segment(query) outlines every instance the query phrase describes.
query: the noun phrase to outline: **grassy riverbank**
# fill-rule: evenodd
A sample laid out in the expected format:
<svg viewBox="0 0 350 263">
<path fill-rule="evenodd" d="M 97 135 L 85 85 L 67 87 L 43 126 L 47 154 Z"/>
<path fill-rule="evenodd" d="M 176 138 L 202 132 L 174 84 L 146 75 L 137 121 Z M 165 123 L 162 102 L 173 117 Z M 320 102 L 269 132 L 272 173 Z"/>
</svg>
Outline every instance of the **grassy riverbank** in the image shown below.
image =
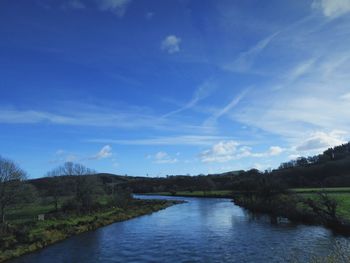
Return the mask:
<svg viewBox="0 0 350 263">
<path fill-rule="evenodd" d="M 280 216 L 288 218 L 293 221 L 311 224 L 318 224 L 323 225 L 343 234 L 350 234 L 350 188 L 328 188 L 324 189 L 320 188 L 307 188 L 303 189 L 291 189 L 283 193 L 274 194 L 269 196 L 257 193 L 242 193 L 234 195 L 234 203 L 254 212 L 267 213 L 276 217 Z"/>
<path fill-rule="evenodd" d="M 88 214 L 78 214 L 74 213 L 68 214 L 63 214 L 55 218 L 43 221 L 28 221 L 24 222 L 16 221 L 10 223 L 8 227 L 10 228 L 10 234 L 0 237 L 0 262 L 32 252 L 69 237 L 75 235 L 117 222 L 152 213 L 178 203 L 174 201 L 154 200 L 134 200 L 124 208 L 112 208 L 104 209 Z M 45 208 L 38 207 L 37 209 L 45 210 Z"/>
</svg>

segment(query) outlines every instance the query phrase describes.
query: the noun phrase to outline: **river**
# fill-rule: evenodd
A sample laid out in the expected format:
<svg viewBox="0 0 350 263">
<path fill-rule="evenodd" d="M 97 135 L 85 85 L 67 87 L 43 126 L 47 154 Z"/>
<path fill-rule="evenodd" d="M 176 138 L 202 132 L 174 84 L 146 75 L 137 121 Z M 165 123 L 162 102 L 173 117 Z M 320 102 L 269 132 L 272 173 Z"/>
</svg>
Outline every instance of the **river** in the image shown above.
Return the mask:
<svg viewBox="0 0 350 263">
<path fill-rule="evenodd" d="M 296 225 L 285 222 L 277 224 L 272 224 L 267 216 L 254 217 L 244 210 L 232 203 L 229 199 L 171 197 L 151 197 L 142 197 L 143 198 L 160 198 L 186 200 L 187 203 L 176 205 L 158 212 L 123 222 L 115 223 L 92 232 L 84 233 L 48 247 L 40 251 L 19 258 L 10 262 L 23 263 L 90 262 L 209 262 L 297 262 L 305 262 L 313 255 L 324 255 L 329 253 L 334 247 L 336 243 L 350 243 L 350 239 L 334 235 L 328 230 L 322 227 L 314 226 Z"/>
</svg>

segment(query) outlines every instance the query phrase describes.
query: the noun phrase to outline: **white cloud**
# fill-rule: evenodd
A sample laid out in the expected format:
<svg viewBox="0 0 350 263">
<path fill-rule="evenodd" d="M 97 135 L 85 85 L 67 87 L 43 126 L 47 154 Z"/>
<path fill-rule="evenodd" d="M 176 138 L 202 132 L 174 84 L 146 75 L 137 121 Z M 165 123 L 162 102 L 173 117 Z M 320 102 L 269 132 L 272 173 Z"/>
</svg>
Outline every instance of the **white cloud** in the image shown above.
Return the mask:
<svg viewBox="0 0 350 263">
<path fill-rule="evenodd" d="M 316 131 L 327 133 L 333 130 L 350 130 L 349 116 L 350 98 L 349 89 L 350 77 L 346 71 L 350 66 L 350 54 L 347 47 L 349 43 L 349 39 L 337 38 L 330 41 L 326 37 L 321 44 L 312 36 L 306 36 L 304 41 L 311 46 L 303 49 L 313 49 L 314 57 L 302 58 L 302 62 L 298 62 L 283 74 L 276 68 L 276 73 L 268 83 L 257 84 L 249 99 L 248 103 L 231 114 L 232 119 L 249 126 L 258 128 L 276 135 L 280 135 L 294 146 L 304 139 L 305 134 L 310 134 Z M 292 38 L 286 37 L 285 41 L 291 45 L 286 44 L 287 52 L 291 53 L 296 44 Z M 343 28 L 337 28 L 335 35 L 341 36 L 346 34 Z M 296 32 L 295 39 L 299 33 Z"/>
<path fill-rule="evenodd" d="M 251 147 L 240 145 L 238 142 L 230 140 L 232 141 L 222 141 L 212 146 L 212 148 L 208 150 L 202 152 L 199 156 L 202 162 L 208 163 L 213 162 L 224 162 L 246 158 L 250 157 L 259 158 L 278 155 L 282 153 L 283 149 L 277 146 L 271 146 L 268 151 L 264 152 L 257 153 L 253 152 Z"/>
<path fill-rule="evenodd" d="M 339 145 L 346 142 L 343 137 L 346 133 L 338 131 L 334 131 L 330 133 L 321 132 L 317 132 L 313 134 L 296 147 L 296 150 L 299 151 L 326 150 L 325 149 Z"/>
<path fill-rule="evenodd" d="M 301 157 L 301 155 L 297 154 L 292 154 L 288 156 L 288 159 L 293 160 L 297 159 Z"/>
<path fill-rule="evenodd" d="M 180 51 L 180 44 L 182 40 L 178 37 L 174 35 L 169 35 L 162 41 L 161 45 L 161 49 L 168 52 L 170 54 L 172 54 Z"/>
<path fill-rule="evenodd" d="M 170 157 L 168 153 L 161 151 L 157 153 L 154 155 L 150 155 L 146 157 L 149 159 L 153 159 L 154 163 L 161 164 L 172 164 L 178 162 L 178 160 L 179 159 Z"/>
<path fill-rule="evenodd" d="M 350 0 L 314 0 L 311 7 L 322 10 L 323 14 L 327 17 L 334 18 L 345 14 L 349 12 L 350 12 Z"/>
<path fill-rule="evenodd" d="M 274 156 L 279 155 L 284 151 L 281 147 L 277 146 L 271 146 L 269 149 L 269 155 Z"/>
<path fill-rule="evenodd" d="M 125 140 L 103 139 L 95 139 L 89 140 L 89 142 L 98 143 L 108 143 L 112 144 L 131 145 L 190 145 L 205 146 L 212 145 L 217 142 L 221 140 L 227 140 L 231 137 L 220 136 L 198 135 L 183 135 L 181 136 L 175 136 L 161 137 L 141 139 Z"/>
<path fill-rule="evenodd" d="M 96 0 L 96 4 L 97 3 L 100 10 L 104 11 L 108 11 L 112 12 L 118 16 L 121 17 L 123 17 L 126 11 L 128 6 L 131 2 L 133 0 Z"/>
<path fill-rule="evenodd" d="M 112 147 L 109 145 L 105 145 L 98 153 L 90 158 L 90 159 L 94 159 L 98 160 L 107 158 L 112 156 Z"/>
</svg>

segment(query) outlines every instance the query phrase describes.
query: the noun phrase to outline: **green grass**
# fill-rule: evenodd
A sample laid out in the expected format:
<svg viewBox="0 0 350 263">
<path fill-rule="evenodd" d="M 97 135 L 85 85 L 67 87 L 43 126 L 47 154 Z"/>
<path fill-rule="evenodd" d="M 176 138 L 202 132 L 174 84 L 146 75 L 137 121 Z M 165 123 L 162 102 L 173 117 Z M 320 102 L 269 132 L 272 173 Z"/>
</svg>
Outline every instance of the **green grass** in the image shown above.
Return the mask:
<svg viewBox="0 0 350 263">
<path fill-rule="evenodd" d="M 317 193 L 322 192 L 326 192 L 328 195 L 330 197 L 337 201 L 338 205 L 338 215 L 342 218 L 349 222 L 350 222 L 350 188 L 346 187 L 341 187 L 343 188 L 306 188 L 290 189 L 293 191 L 297 194 L 306 198 L 312 198 L 317 199 Z"/>
<path fill-rule="evenodd" d="M 56 242 L 77 234 L 88 231 L 116 222 L 130 219 L 139 216 L 151 213 L 178 203 L 174 201 L 154 200 L 134 200 L 124 209 L 116 207 L 109 208 L 89 214 L 67 214 L 58 218 L 41 221 L 33 220 L 30 222 L 18 222 L 17 219 L 9 222 L 12 228 L 19 230 L 23 233 L 21 238 L 14 233 L 10 233 L 0 238 L 0 262 L 34 251 Z M 49 206 L 41 206 L 37 203 L 20 210 L 20 208 L 14 209 L 12 216 L 33 216 L 53 208 Z"/>
<path fill-rule="evenodd" d="M 328 193 L 350 193 L 350 187 L 336 187 L 332 188 L 295 188 L 289 189 L 297 193 L 313 193 L 317 192 L 324 191 Z"/>
<path fill-rule="evenodd" d="M 335 199 L 338 203 L 338 215 L 342 218 L 350 222 L 350 187 L 339 187 L 335 188 L 300 188 L 290 189 L 294 192 L 304 197 L 317 198 L 317 193 L 320 192 L 326 192 L 331 198 Z"/>
<path fill-rule="evenodd" d="M 350 193 L 341 193 L 329 192 L 328 195 L 330 197 L 337 201 L 338 205 L 337 212 L 339 216 L 349 222 L 350 222 Z M 316 192 L 309 192 L 305 193 L 297 193 L 304 197 L 311 198 L 317 198 L 317 196 Z"/>
</svg>

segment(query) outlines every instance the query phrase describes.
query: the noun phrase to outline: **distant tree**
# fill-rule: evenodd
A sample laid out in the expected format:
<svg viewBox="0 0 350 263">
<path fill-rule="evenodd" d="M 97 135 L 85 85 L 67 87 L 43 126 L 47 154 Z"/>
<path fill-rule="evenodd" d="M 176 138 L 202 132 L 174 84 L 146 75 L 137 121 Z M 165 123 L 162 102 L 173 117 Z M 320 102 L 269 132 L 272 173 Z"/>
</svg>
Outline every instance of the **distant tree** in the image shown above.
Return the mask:
<svg viewBox="0 0 350 263">
<path fill-rule="evenodd" d="M 211 178 L 207 177 L 202 180 L 202 185 L 201 187 L 204 195 L 205 195 L 215 189 L 215 185 L 216 186 L 214 182 Z"/>
<path fill-rule="evenodd" d="M 23 193 L 23 181 L 26 177 L 26 173 L 16 164 L 13 161 L 0 157 L 0 212 L 1 222 L 4 223 L 5 221 L 6 209 L 10 206 L 18 202 Z"/>
<path fill-rule="evenodd" d="M 88 168 L 81 164 L 71 162 L 67 162 L 62 165 L 56 168 L 47 174 L 50 176 L 56 177 L 56 188 L 52 193 L 54 198 L 55 206 L 56 210 L 58 207 L 58 199 L 62 190 L 61 180 L 59 180 L 59 176 L 68 176 L 72 177 L 74 186 L 73 188 L 75 201 L 83 208 L 88 208 L 92 205 L 93 199 L 93 195 L 97 190 L 98 185 L 95 178 L 89 176 L 97 173 L 93 170 Z"/>
<path fill-rule="evenodd" d="M 308 161 L 307 158 L 303 157 L 299 157 L 301 158 L 298 158 L 296 162 L 297 162 L 297 166 L 303 166 L 301 167 L 306 166 L 308 165 Z"/>
<path fill-rule="evenodd" d="M 52 177 L 52 179 L 48 181 L 49 186 L 47 190 L 48 191 L 48 195 L 52 196 L 54 205 L 55 207 L 55 211 L 58 211 L 58 207 L 59 205 L 60 199 L 63 194 L 64 189 L 63 182 L 61 179 L 62 172 L 60 168 L 56 168 L 46 174 L 47 177 Z"/>
<path fill-rule="evenodd" d="M 126 208 L 132 198 L 132 194 L 130 190 L 131 189 L 124 189 L 117 187 L 116 188 L 116 192 L 115 190 L 112 196 L 114 206 L 115 205 L 118 207 L 122 208 Z"/>
</svg>

